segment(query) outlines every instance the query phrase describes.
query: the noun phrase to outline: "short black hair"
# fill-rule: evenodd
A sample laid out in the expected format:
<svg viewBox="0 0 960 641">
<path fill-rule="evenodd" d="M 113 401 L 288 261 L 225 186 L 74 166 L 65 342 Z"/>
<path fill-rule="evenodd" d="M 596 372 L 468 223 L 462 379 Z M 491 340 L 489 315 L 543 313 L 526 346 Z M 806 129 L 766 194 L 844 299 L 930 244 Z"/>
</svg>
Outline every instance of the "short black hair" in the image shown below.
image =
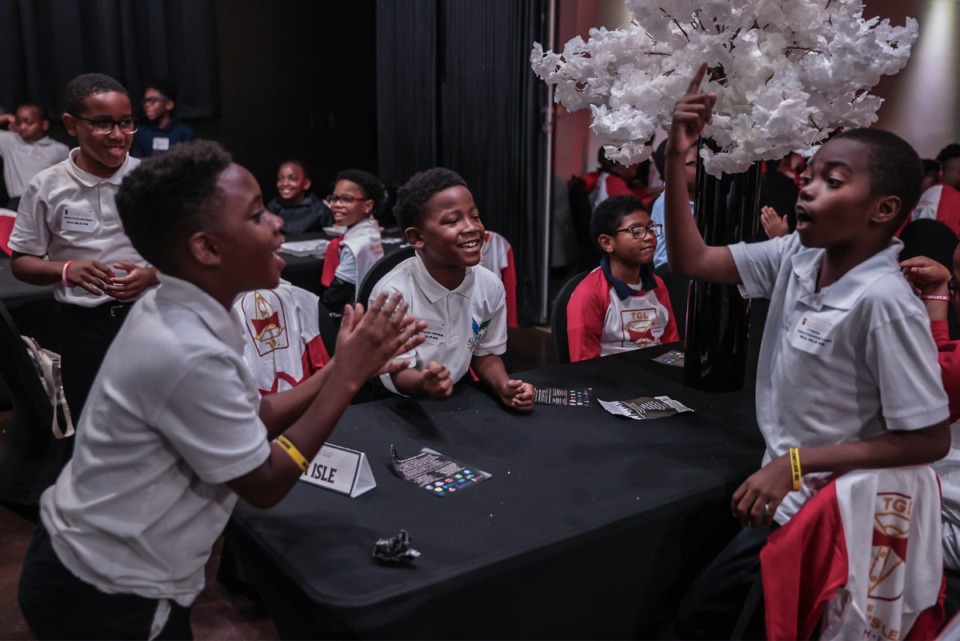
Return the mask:
<svg viewBox="0 0 960 641">
<path fill-rule="evenodd" d="M 956 143 L 952 143 L 943 148 L 938 154 L 936 159 L 942 166 L 948 161 L 956 158 L 960 158 L 960 144 Z"/>
<path fill-rule="evenodd" d="M 912 146 L 896 134 L 881 129 L 859 128 L 844 131 L 833 139 L 846 139 L 856 141 L 868 147 L 867 166 L 870 177 L 871 192 L 874 196 L 891 195 L 898 197 L 901 202 L 901 208 L 892 226 L 891 233 L 898 228 L 914 208 L 919 200 L 924 175 L 923 166 L 919 156 Z"/>
<path fill-rule="evenodd" d="M 25 102 L 18 105 L 16 111 L 24 108 L 34 109 L 38 114 L 40 120 L 44 120 L 49 122 L 49 118 L 46 110 L 43 106 L 38 103 L 32 102 Z"/>
<path fill-rule="evenodd" d="M 625 217 L 637 211 L 647 211 L 639 197 L 631 194 L 623 194 L 608 198 L 599 203 L 591 218 L 590 228 L 592 239 L 599 245 L 599 235 L 615 235 Z"/>
<path fill-rule="evenodd" d="M 116 203 L 124 229 L 136 250 L 148 261 L 162 271 L 175 275 L 179 273 L 188 237 L 210 224 L 221 204 L 224 196 L 217 186 L 218 177 L 233 163 L 230 154 L 219 143 L 201 140 L 172 146 L 169 152 L 152 156 L 124 177 L 116 198 Z"/>
<path fill-rule="evenodd" d="M 105 93 L 114 92 L 129 96 L 125 87 L 115 79 L 107 75 L 99 73 L 86 73 L 76 77 L 67 84 L 65 91 L 66 112 L 75 115 L 81 115 L 85 107 L 85 100 L 90 96 Z"/>
<path fill-rule="evenodd" d="M 278 164 L 278 171 L 284 165 L 289 164 L 294 165 L 300 168 L 304 175 L 305 179 L 310 179 L 310 172 L 305 163 L 299 160 L 295 159 L 287 159 Z"/>
<path fill-rule="evenodd" d="M 924 174 L 928 174 L 934 172 L 939 172 L 941 168 L 940 164 L 938 161 L 931 159 L 922 159 L 922 162 Z"/>
<path fill-rule="evenodd" d="M 464 179 L 457 173 L 449 169 L 441 167 L 437 167 L 414 174 L 398 191 L 397 202 L 394 208 L 394 214 L 402 230 L 412 227 L 419 227 L 426 212 L 426 204 L 434 195 L 452 187 L 461 186 L 469 189 Z"/>
<path fill-rule="evenodd" d="M 361 189 L 366 197 L 374 201 L 373 211 L 377 211 L 380 204 L 384 201 L 385 195 L 385 188 L 382 182 L 377 177 L 370 173 L 362 170 L 354 169 L 348 169 L 339 172 L 335 177 L 335 181 L 346 180 L 357 184 Z"/>
<path fill-rule="evenodd" d="M 178 95 L 178 91 L 176 86 L 168 80 L 162 79 L 154 79 L 144 85 L 144 92 L 149 89 L 154 89 L 164 96 L 172 101 L 176 102 Z"/>
</svg>

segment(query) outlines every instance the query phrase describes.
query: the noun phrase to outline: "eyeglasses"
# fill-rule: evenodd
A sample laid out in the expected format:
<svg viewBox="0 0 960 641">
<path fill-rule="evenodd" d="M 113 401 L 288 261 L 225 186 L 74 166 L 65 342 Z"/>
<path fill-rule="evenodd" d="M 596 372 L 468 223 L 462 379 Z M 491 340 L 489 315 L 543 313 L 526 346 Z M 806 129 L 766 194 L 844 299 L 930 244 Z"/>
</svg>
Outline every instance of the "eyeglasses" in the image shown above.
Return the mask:
<svg viewBox="0 0 960 641">
<path fill-rule="evenodd" d="M 139 122 L 136 118 L 124 118 L 119 120 L 115 120 L 107 118 L 89 118 L 71 114 L 75 119 L 87 122 L 95 133 L 102 134 L 110 134 L 114 127 L 118 127 L 122 134 L 133 134 L 138 130 Z"/>
<path fill-rule="evenodd" d="M 626 228 L 616 230 L 616 233 L 628 232 L 631 233 L 634 239 L 645 239 L 649 233 L 654 237 L 661 237 L 663 224 L 653 224 L 647 227 L 640 225 L 636 225 Z"/>
<path fill-rule="evenodd" d="M 331 194 L 324 199 L 329 203 L 334 204 L 338 202 L 341 202 L 346 205 L 350 205 L 356 201 L 363 201 L 372 200 L 369 198 L 363 198 L 357 197 L 350 195 L 335 195 Z"/>
<path fill-rule="evenodd" d="M 148 97 L 143 99 L 143 104 L 153 104 L 159 102 L 169 102 L 171 99 L 164 97 Z"/>
</svg>

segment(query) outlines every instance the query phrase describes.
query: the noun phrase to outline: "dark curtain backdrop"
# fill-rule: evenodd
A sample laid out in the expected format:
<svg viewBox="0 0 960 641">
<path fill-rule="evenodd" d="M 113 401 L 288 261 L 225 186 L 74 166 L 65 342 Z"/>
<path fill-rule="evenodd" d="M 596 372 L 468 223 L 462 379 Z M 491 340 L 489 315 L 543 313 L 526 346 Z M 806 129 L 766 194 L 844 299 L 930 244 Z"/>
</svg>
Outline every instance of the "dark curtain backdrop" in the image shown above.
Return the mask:
<svg viewBox="0 0 960 641">
<path fill-rule="evenodd" d="M 434 166 L 446 166 L 460 173 L 469 184 L 487 228 L 503 234 L 513 247 L 518 273 L 518 299 L 521 321 L 544 322 L 540 306 L 547 293 L 543 290 L 544 186 L 546 136 L 541 123 L 546 90 L 529 69 L 529 54 L 533 41 L 545 42 L 547 0 L 404 0 L 378 0 L 378 138 L 381 177 L 388 183 L 401 184 L 415 172 Z"/>
<path fill-rule="evenodd" d="M 173 81 L 179 89 L 177 116 L 187 118 L 214 117 L 219 111 L 216 26 L 214 0 L 0 0 L 0 105 L 11 110 L 24 101 L 38 102 L 48 109 L 52 117 L 58 118 L 64 107 L 62 100 L 63 89 L 74 76 L 87 72 L 103 72 L 124 83 L 137 105 L 145 83 L 156 77 Z"/>
</svg>

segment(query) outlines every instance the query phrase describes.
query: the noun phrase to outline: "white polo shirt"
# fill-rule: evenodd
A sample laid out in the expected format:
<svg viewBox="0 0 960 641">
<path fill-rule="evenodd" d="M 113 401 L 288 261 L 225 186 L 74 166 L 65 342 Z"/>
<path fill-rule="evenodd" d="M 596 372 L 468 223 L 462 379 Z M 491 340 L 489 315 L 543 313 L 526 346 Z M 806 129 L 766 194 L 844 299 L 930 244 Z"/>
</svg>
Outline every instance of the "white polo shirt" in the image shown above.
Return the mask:
<svg viewBox="0 0 960 641">
<path fill-rule="evenodd" d="M 143 266 L 149 265 L 133 247 L 123 228 L 114 199 L 124 176 L 138 166 L 139 160 L 129 156 L 111 177 L 101 178 L 85 172 L 75 164 L 79 149 L 73 149 L 68 159 L 41 172 L 31 180 L 20 202 L 16 224 L 8 243 L 13 251 L 35 256 L 48 256 L 51 261 L 95 259 L 110 267 L 116 263 L 131 263 Z M 79 287 L 65 288 L 58 282 L 53 294 L 58 301 L 86 307 L 92 307 L 115 299 L 105 294 L 97 296 Z"/>
<path fill-rule="evenodd" d="M 376 284 L 369 300 L 374 301 L 381 291 L 400 291 L 409 305 L 408 314 L 427 322 L 429 326 L 422 332 L 428 339 L 413 351 L 397 358 L 415 359 L 413 366 L 421 368 L 433 359 L 449 369 L 452 381 L 457 382 L 468 371 L 473 357 L 491 354 L 501 355 L 506 351 L 507 325 L 504 288 L 498 276 L 480 266 L 467 267 L 464 280 L 455 290 L 449 290 L 431 277 L 418 254 L 402 262 Z M 389 375 L 382 375 L 381 380 L 393 393 L 397 391 Z"/>
<path fill-rule="evenodd" d="M 27 142 L 17 133 L 0 129 L 0 155 L 3 159 L 4 177 L 7 192 L 10 198 L 22 196 L 30 180 L 41 171 L 67 159 L 69 152 L 67 145 L 45 136 L 33 142 Z"/>
<path fill-rule="evenodd" d="M 108 593 L 131 593 L 154 599 L 169 598 L 187 607 L 204 586 L 204 565 L 238 498 L 226 483 L 255 469 L 269 457 L 267 432 L 258 415 L 260 397 L 250 371 L 244 363 L 241 330 L 232 314 L 192 283 L 161 274 L 161 286 L 150 291 L 135 305 L 106 355 L 78 425 L 73 457 L 41 500 L 41 516 L 60 560 L 79 578 Z"/>
<path fill-rule="evenodd" d="M 948 418 L 948 401 L 941 383 L 937 355 L 926 312 L 898 268 L 897 258 L 903 243 L 893 238 L 887 248 L 856 266 L 835 283 L 816 292 L 816 282 L 825 250 L 802 247 L 797 233 L 752 245 L 743 243 L 730 246 L 742 283 L 743 296 L 771 299 L 760 350 L 756 390 L 757 421 L 766 443 L 763 465 L 792 448 L 839 444 L 867 439 L 888 430 L 913 430 L 928 427 Z M 822 475 L 804 475 L 804 491 L 788 493 L 775 518 L 785 524 L 822 482 Z"/>
</svg>

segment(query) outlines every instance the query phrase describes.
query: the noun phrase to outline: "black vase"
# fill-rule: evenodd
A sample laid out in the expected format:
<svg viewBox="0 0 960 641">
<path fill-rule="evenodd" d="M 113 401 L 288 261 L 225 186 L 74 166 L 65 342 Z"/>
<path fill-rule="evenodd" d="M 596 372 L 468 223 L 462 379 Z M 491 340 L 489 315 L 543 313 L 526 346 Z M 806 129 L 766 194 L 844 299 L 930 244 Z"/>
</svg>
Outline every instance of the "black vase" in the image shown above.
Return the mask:
<svg viewBox="0 0 960 641">
<path fill-rule="evenodd" d="M 743 387 L 748 354 L 749 301 L 741 297 L 736 286 L 691 281 L 687 306 L 685 359 L 684 364 L 686 384 L 700 390 L 722 392 L 734 391 Z M 703 171 L 702 159 L 698 157 L 695 203 L 695 215 L 699 230 L 708 246 L 722 246 L 742 241 L 753 242 L 759 227 L 760 162 L 744 172 L 715 178 Z"/>
</svg>

